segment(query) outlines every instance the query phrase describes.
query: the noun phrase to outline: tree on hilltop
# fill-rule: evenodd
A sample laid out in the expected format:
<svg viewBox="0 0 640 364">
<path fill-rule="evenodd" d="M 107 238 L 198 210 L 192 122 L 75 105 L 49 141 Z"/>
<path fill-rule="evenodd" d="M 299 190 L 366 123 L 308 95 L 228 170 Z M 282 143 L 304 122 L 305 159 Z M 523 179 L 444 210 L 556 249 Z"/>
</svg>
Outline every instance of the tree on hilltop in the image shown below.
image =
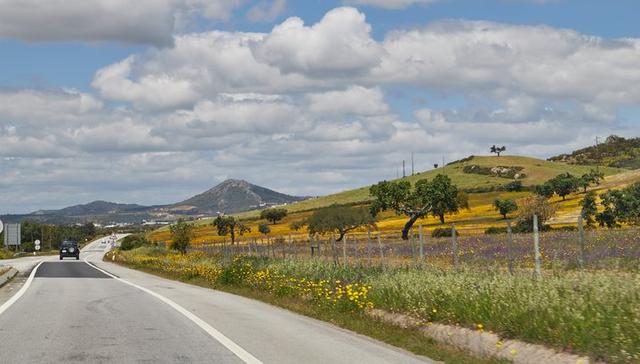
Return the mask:
<svg viewBox="0 0 640 364">
<path fill-rule="evenodd" d="M 497 154 L 498 157 L 500 157 L 501 153 L 505 151 L 506 151 L 506 146 L 501 146 L 501 147 L 494 145 L 493 144 L 490 148 L 490 152 L 494 154 Z"/>
</svg>

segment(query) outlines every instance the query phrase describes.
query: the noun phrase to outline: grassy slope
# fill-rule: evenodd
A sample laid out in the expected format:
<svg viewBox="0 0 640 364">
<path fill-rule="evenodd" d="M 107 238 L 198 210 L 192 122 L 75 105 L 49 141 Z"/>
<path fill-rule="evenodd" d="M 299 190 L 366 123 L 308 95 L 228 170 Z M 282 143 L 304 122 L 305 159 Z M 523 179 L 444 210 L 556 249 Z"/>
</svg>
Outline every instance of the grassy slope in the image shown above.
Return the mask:
<svg viewBox="0 0 640 364">
<path fill-rule="evenodd" d="M 500 157 L 475 157 L 471 160 L 447 166 L 443 169 L 434 170 L 407 177 L 412 182 L 425 178 L 432 178 L 439 173 L 445 173 L 461 188 L 488 187 L 508 183 L 510 179 L 474 174 L 467 174 L 462 171 L 465 165 L 474 164 L 485 166 L 522 166 L 527 177 L 522 180 L 525 185 L 533 185 L 541 183 L 565 171 L 579 176 L 594 167 L 562 164 L 527 157 L 511 156 Z M 517 199 L 528 195 L 528 193 L 489 192 L 470 194 L 470 210 L 463 210 L 458 214 L 450 217 L 447 222 L 455 222 L 460 230 L 476 233 L 482 232 L 487 226 L 504 224 L 501 217 L 493 208 L 492 203 L 497 198 L 506 198 Z M 368 186 L 293 204 L 286 206 L 291 214 L 277 225 L 271 225 L 271 236 L 290 234 L 289 224 L 293 221 L 304 219 L 315 209 L 337 203 L 346 203 L 363 202 L 369 199 Z M 640 174 L 619 169 L 600 168 L 608 177 L 602 187 L 610 188 L 640 179 Z M 577 215 L 576 210 L 582 195 L 570 196 L 566 202 L 560 202 L 559 217 L 558 223 L 565 223 Z M 391 211 L 381 214 L 378 228 L 383 231 L 397 231 L 406 221 L 406 217 L 394 215 Z M 219 239 L 210 223 L 212 219 L 205 219 L 197 222 L 195 242 L 210 241 Z M 259 212 L 251 211 L 234 215 L 246 220 L 252 231 L 244 237 L 259 237 L 257 226 L 265 222 L 258 219 Z M 169 228 L 165 227 L 149 235 L 152 240 L 169 240 Z M 439 226 L 439 222 L 432 218 L 419 220 L 417 224 L 423 224 L 430 228 Z"/>
</svg>

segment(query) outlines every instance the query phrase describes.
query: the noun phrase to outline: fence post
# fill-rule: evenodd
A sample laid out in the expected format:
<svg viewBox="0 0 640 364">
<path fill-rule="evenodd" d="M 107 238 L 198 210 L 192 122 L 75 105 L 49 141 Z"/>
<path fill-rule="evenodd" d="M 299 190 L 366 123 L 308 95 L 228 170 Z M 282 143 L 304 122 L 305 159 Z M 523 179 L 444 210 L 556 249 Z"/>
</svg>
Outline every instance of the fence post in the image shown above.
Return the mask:
<svg viewBox="0 0 640 364">
<path fill-rule="evenodd" d="M 334 262 L 335 265 L 338 265 L 338 255 L 336 247 L 336 243 L 335 236 L 332 235 L 331 238 L 332 250 Z"/>
<path fill-rule="evenodd" d="M 507 252 L 508 266 L 509 271 L 513 276 L 513 260 L 512 251 L 513 241 L 511 223 L 507 221 L 507 241 L 506 248 Z"/>
<path fill-rule="evenodd" d="M 379 232 L 377 238 L 378 242 L 380 255 L 380 264 L 384 269 L 384 252 L 380 234 Z"/>
<path fill-rule="evenodd" d="M 451 233 L 452 241 L 453 259 L 454 267 L 457 271 L 459 263 L 458 250 L 457 238 L 456 233 L 455 224 L 452 224 Z"/>
<path fill-rule="evenodd" d="M 347 264 L 347 237 L 345 234 L 342 239 L 343 260 L 343 264 L 346 268 Z"/>
<path fill-rule="evenodd" d="M 420 264 L 423 265 L 424 263 L 425 258 L 424 253 L 424 236 L 423 225 L 419 225 L 419 250 Z"/>
<path fill-rule="evenodd" d="M 585 239 L 585 235 L 584 228 L 583 217 L 581 213 L 578 217 L 579 240 L 579 242 L 578 263 L 580 268 L 583 268 L 584 262 Z"/>
<path fill-rule="evenodd" d="M 541 257 L 539 243 L 539 235 L 538 216 L 534 214 L 533 219 L 534 240 L 535 260 L 535 273 L 536 277 L 540 277 L 541 273 Z"/>
<path fill-rule="evenodd" d="M 411 246 L 411 259 L 414 263 L 416 260 L 416 254 L 415 239 L 415 235 L 412 227 L 410 230 L 410 237 L 409 242 Z"/>
<path fill-rule="evenodd" d="M 369 267 L 370 267 L 372 263 L 371 254 L 371 231 L 370 226 L 367 231 L 367 262 Z"/>
<path fill-rule="evenodd" d="M 358 262 L 358 248 L 359 242 L 356 235 L 354 233 L 353 237 L 354 247 L 354 264 L 357 264 Z"/>
</svg>

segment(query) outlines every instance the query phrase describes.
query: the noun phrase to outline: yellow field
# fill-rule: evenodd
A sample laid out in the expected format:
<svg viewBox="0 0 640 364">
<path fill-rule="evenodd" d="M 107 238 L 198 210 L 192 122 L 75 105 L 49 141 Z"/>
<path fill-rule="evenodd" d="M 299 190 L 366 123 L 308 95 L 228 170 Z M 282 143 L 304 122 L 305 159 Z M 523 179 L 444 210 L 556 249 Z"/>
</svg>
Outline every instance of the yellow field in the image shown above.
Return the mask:
<svg viewBox="0 0 640 364">
<path fill-rule="evenodd" d="M 530 195 L 530 192 L 489 192 L 469 194 L 469 210 L 461 210 L 458 214 L 447 216 L 446 227 L 455 222 L 457 230 L 464 234 L 480 234 L 489 226 L 504 226 L 506 222 L 493 206 L 494 199 L 519 199 Z M 292 231 L 289 225 L 294 221 L 299 221 L 308 217 L 314 209 L 334 203 L 345 203 L 362 202 L 366 204 L 369 199 L 367 187 L 302 202 L 286 206 L 290 214 L 278 224 L 270 225 L 271 231 L 268 237 L 291 236 L 295 238 L 306 238 L 306 230 Z M 493 165 L 524 166 L 528 177 L 522 181 L 526 184 L 537 184 L 568 170 L 576 175 L 588 172 L 592 167 L 578 166 L 570 166 L 531 158 L 503 156 L 504 157 L 476 157 L 468 163 L 491 166 Z M 579 212 L 583 194 L 578 193 L 567 197 L 566 202 L 556 197 L 550 201 L 558 205 L 557 215 L 549 222 L 555 225 L 575 224 Z M 487 183 L 504 183 L 505 179 L 487 176 L 466 174 L 462 172 L 463 164 L 446 167 L 446 172 L 458 186 L 462 188 L 482 186 Z M 626 171 L 610 168 L 600 168 L 607 176 L 602 184 L 594 189 L 600 191 L 613 188 L 621 188 L 631 183 L 640 181 L 640 171 Z M 406 216 L 398 216 L 388 210 L 378 216 L 377 230 L 386 233 L 399 233 L 407 220 Z M 196 221 L 195 236 L 193 243 L 221 241 L 225 238 L 218 236 L 215 229 L 211 224 L 211 219 Z M 236 214 L 252 231 L 239 238 L 239 240 L 265 237 L 258 232 L 258 225 L 268 222 L 259 218 L 259 212 L 252 211 L 244 213 Z M 152 241 L 167 241 L 171 238 L 167 227 L 151 232 L 148 236 Z M 442 226 L 436 218 L 430 217 L 416 221 L 416 227 L 421 224 L 429 230 Z M 407 178 L 413 182 L 419 179 L 433 177 L 436 172 L 431 171 Z"/>
</svg>

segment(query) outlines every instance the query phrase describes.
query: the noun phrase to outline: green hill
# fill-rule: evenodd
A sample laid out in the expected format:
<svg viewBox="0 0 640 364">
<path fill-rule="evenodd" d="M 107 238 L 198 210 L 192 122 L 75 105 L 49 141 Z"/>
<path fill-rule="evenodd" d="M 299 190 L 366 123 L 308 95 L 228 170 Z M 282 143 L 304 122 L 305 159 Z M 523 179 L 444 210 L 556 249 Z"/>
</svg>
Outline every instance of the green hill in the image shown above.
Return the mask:
<svg viewBox="0 0 640 364">
<path fill-rule="evenodd" d="M 501 177 L 489 171 L 495 167 L 506 167 L 499 170 L 519 170 L 515 172 L 524 176 L 518 179 L 526 186 L 540 184 L 559 174 L 567 172 L 579 176 L 595 168 L 599 168 L 605 175 L 612 175 L 625 171 L 617 168 L 574 165 L 557 162 L 547 161 L 534 158 L 518 156 L 473 156 L 451 163 L 444 167 L 406 177 L 407 180 L 413 183 L 419 179 L 432 178 L 439 174 L 447 174 L 459 188 L 470 191 L 488 191 L 511 182 L 514 178 Z M 369 200 L 369 186 L 358 188 L 290 204 L 286 207 L 289 212 L 295 212 L 306 211 L 328 206 L 335 203 L 344 204 L 361 202 Z M 248 218 L 258 216 L 256 211 L 238 214 L 242 218 Z M 471 172 L 472 169 L 478 173 Z"/>
<path fill-rule="evenodd" d="M 562 154 L 548 159 L 551 161 L 555 161 L 578 165 L 599 165 L 629 169 L 640 169 L 640 138 L 635 138 L 627 139 L 613 135 L 607 138 L 604 143 L 580 149 L 568 154 Z"/>
</svg>

